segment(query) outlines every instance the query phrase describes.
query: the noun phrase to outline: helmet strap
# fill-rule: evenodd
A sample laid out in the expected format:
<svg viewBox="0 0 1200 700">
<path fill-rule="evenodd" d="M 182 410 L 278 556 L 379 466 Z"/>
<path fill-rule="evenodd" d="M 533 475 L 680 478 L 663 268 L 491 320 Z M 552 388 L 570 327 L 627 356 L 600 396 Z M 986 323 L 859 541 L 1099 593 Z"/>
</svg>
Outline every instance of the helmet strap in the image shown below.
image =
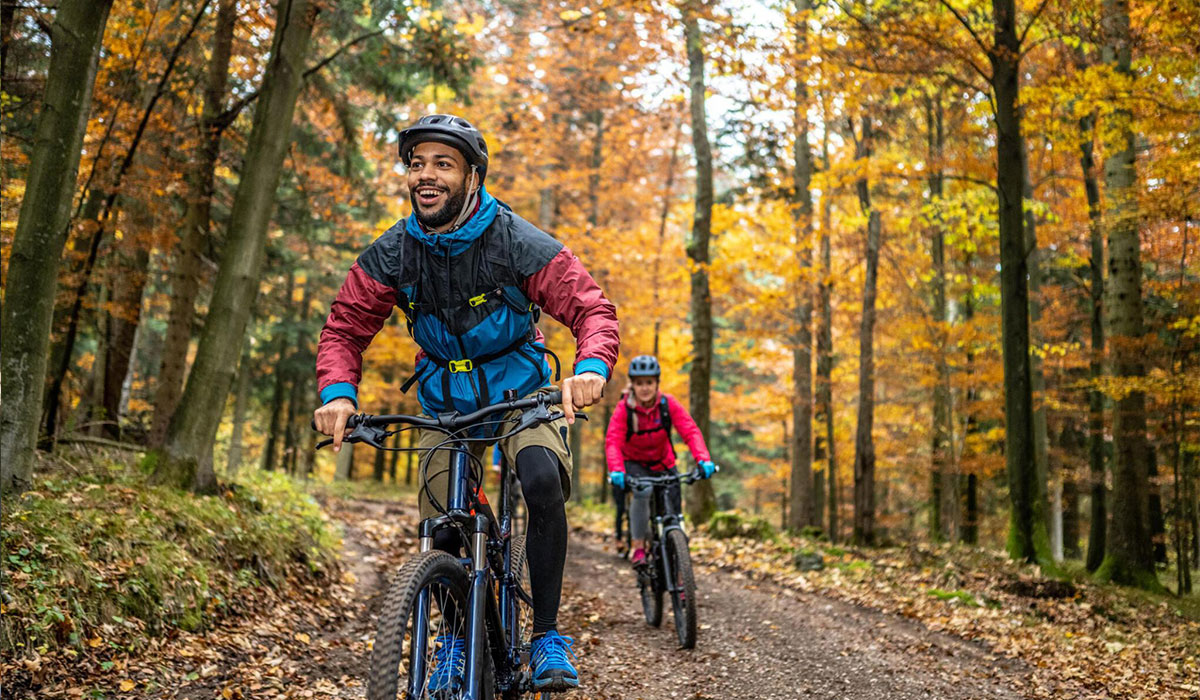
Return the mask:
<svg viewBox="0 0 1200 700">
<path fill-rule="evenodd" d="M 476 186 L 478 178 L 477 170 L 477 166 L 472 163 L 470 173 L 466 185 L 468 192 L 464 202 L 463 208 L 460 212 L 453 225 L 447 232 L 454 231 L 460 228 L 470 217 L 474 212 L 479 200 L 479 187 Z"/>
</svg>

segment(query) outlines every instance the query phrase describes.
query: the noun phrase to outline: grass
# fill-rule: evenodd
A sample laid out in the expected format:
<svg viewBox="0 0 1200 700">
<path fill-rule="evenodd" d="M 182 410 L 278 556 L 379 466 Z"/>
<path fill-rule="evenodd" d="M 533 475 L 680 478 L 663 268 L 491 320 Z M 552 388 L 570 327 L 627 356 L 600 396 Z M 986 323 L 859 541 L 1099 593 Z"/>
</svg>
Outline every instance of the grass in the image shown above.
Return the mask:
<svg viewBox="0 0 1200 700">
<path fill-rule="evenodd" d="M 248 472 L 235 484 L 223 484 L 217 496 L 198 496 L 172 488 L 148 486 L 142 473 L 128 463 L 126 455 L 66 451 L 54 468 L 38 475 L 30 492 L 4 501 L 3 568 L 7 592 L 0 629 L 0 648 L 8 655 L 22 652 L 107 647 L 131 649 L 145 645 L 151 637 L 172 629 L 199 630 L 221 616 L 249 607 L 263 586 L 283 593 L 293 584 L 319 580 L 335 565 L 339 537 L 312 497 L 300 491 L 285 475 Z"/>
</svg>

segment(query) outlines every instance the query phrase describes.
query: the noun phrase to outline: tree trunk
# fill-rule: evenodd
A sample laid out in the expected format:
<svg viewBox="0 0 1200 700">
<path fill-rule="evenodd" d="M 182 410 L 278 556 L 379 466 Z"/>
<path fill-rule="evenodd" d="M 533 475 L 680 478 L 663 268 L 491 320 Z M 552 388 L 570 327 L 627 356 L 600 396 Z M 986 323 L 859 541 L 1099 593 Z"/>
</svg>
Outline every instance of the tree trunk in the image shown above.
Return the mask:
<svg viewBox="0 0 1200 700">
<path fill-rule="evenodd" d="M 41 417 L 47 353 L 54 307 L 58 267 L 65 240 L 102 37 L 112 0 L 61 0 L 51 30 L 52 40 L 51 59 L 17 226 L 12 243 L 2 313 L 4 333 L 0 335 L 0 370 L 4 383 L 4 400 L 0 405 L 0 490 L 12 495 L 24 491 L 30 484 L 39 422 Z"/>
<path fill-rule="evenodd" d="M 1090 522 L 1086 567 L 1094 572 L 1102 562 L 1106 546 L 1107 521 L 1106 452 L 1104 429 L 1104 395 L 1098 386 L 1104 373 L 1105 335 L 1103 319 L 1104 275 L 1104 245 L 1099 188 L 1096 176 L 1092 136 L 1095 115 L 1088 115 L 1080 120 L 1080 129 L 1085 138 L 1081 145 L 1080 161 L 1084 182 L 1089 214 L 1090 250 L 1090 317 L 1091 323 L 1088 402 L 1088 431 Z"/>
<path fill-rule="evenodd" d="M 207 69 L 199 136 L 201 142 L 187 179 L 188 184 L 187 207 L 174 255 L 168 323 L 163 348 L 162 365 L 158 374 L 150 439 L 151 446 L 160 447 L 180 398 L 193 325 L 195 300 L 198 294 L 202 272 L 201 255 L 211 227 L 211 201 L 214 189 L 215 172 L 224 125 L 217 123 L 225 99 L 234 28 L 237 20 L 236 0 L 220 0 L 214 33 L 212 53 Z"/>
<path fill-rule="evenodd" d="M 231 437 L 226 459 L 226 477 L 232 479 L 236 476 L 240 468 L 242 459 L 244 426 L 246 421 L 247 405 L 249 401 L 250 375 L 252 368 L 252 361 L 249 343 L 244 345 L 237 375 Z"/>
<path fill-rule="evenodd" d="M 116 250 L 117 267 L 111 281 L 112 297 L 110 307 L 119 311 L 117 315 L 101 310 L 108 318 L 106 325 L 108 333 L 100 405 L 104 420 L 102 435 L 113 440 L 120 440 L 121 402 L 124 384 L 131 365 L 137 332 L 141 317 L 143 291 L 146 285 L 150 255 L 149 248 L 153 225 L 153 215 L 144 202 L 130 202 L 127 210 L 129 225 L 126 235 L 128 243 Z"/>
<path fill-rule="evenodd" d="M 292 119 L 301 84 L 303 66 L 317 11 L 307 0 L 278 0 L 275 36 L 244 160 L 243 174 L 234 200 L 223 258 L 195 361 L 187 381 L 181 406 L 172 418 L 164 446 L 156 459 L 155 481 L 207 491 L 215 487 L 210 465 L 202 464 L 200 456 L 210 450 L 233 375 L 234 360 L 240 352 L 249 313 L 247 299 L 252 299 L 260 278 L 266 235 L 282 164 L 290 139 Z"/>
<path fill-rule="evenodd" d="M 602 504 L 607 504 L 611 489 L 609 488 L 608 471 L 605 455 L 602 453 L 601 457 L 598 461 L 599 467 L 599 494 L 598 501 Z M 614 408 L 613 403 L 610 401 L 605 403 L 603 427 L 605 432 L 611 421 Z"/>
<path fill-rule="evenodd" d="M 386 469 L 386 458 L 389 453 L 383 450 L 376 449 L 374 452 L 374 457 L 372 475 L 373 480 L 378 483 L 382 483 Z M 380 408 L 383 415 L 391 414 L 391 410 L 384 406 Z"/>
<path fill-rule="evenodd" d="M 1130 383 L 1144 377 L 1142 337 L 1144 332 L 1142 312 L 1140 245 L 1136 196 L 1135 137 L 1130 125 L 1131 113 L 1123 105 L 1111 115 L 1120 136 L 1105 162 L 1109 262 L 1107 320 L 1112 340 L 1111 371 L 1116 381 Z M 1149 487 L 1147 428 L 1144 393 L 1136 388 L 1114 402 L 1113 423 L 1113 475 L 1112 516 L 1108 531 L 1106 555 L 1096 574 L 1099 579 L 1150 588 L 1161 587 L 1156 576 L 1148 510 Z M 1103 59 L 1120 75 L 1131 76 L 1130 25 L 1126 0 L 1104 0 L 1102 24 L 1106 38 Z"/>
<path fill-rule="evenodd" d="M 870 545 L 875 543 L 875 456 L 873 438 L 874 397 L 875 389 L 873 343 L 878 262 L 881 243 L 881 214 L 873 208 L 868 180 L 864 174 L 855 184 L 862 212 L 868 216 L 866 243 L 862 312 L 860 327 L 860 351 L 858 411 L 855 444 L 854 475 L 854 515 L 853 538 L 856 543 Z M 870 116 L 863 116 L 862 121 L 862 136 L 856 145 L 856 159 L 864 162 L 863 173 L 872 154 L 873 131 Z"/>
<path fill-rule="evenodd" d="M 708 279 L 709 249 L 713 200 L 712 158 L 706 123 L 704 61 L 703 46 L 697 14 L 699 0 L 686 0 L 682 8 L 689 67 L 689 83 L 692 136 L 696 162 L 696 193 L 692 235 L 687 251 L 694 266 L 691 276 L 692 363 L 689 379 L 690 412 L 702 434 L 710 441 L 710 394 L 713 346 L 712 302 Z M 709 480 L 694 483 L 687 500 L 687 512 L 694 523 L 706 522 L 715 510 L 715 495 Z"/>
<path fill-rule="evenodd" d="M 15 12 L 18 0 L 0 0 L 0 79 L 6 82 L 9 78 L 8 65 L 8 51 L 11 43 L 15 22 Z"/>
<path fill-rule="evenodd" d="M 933 422 L 931 451 L 932 459 L 929 527 L 932 542 L 940 542 L 954 535 L 952 531 L 957 512 L 957 475 L 953 473 L 952 418 L 949 365 L 947 359 L 949 313 L 946 294 L 945 233 L 941 213 L 936 211 L 941 205 L 944 189 L 942 162 L 944 143 L 943 108 L 940 93 L 927 99 L 927 148 L 931 170 L 927 181 L 930 202 L 935 211 L 931 220 L 932 304 L 937 377 L 933 393 Z"/>
<path fill-rule="evenodd" d="M 818 289 L 820 312 L 820 321 L 817 340 L 817 370 L 818 378 L 816 392 L 818 411 L 823 423 L 828 493 L 828 535 L 833 543 L 839 540 L 839 526 L 838 513 L 839 501 L 832 393 L 833 348 L 832 343 L 832 282 L 833 278 L 831 249 L 833 192 L 822 191 L 821 242 L 821 274 Z M 827 173 L 830 165 L 828 130 L 828 124 L 823 130 L 823 159 Z"/>
<path fill-rule="evenodd" d="M 656 358 L 659 353 L 659 344 L 662 320 L 658 281 L 661 279 L 661 259 L 665 244 L 666 227 L 668 222 L 677 166 L 679 145 L 683 122 L 679 119 L 673 137 L 671 155 L 668 165 L 666 180 L 664 185 L 662 207 L 659 220 L 658 243 L 655 253 L 653 273 L 652 296 L 652 305 L 655 315 L 652 353 Z"/>
<path fill-rule="evenodd" d="M 968 343 L 965 355 L 966 374 L 968 382 L 961 412 L 963 418 L 964 434 L 962 456 L 966 455 L 973 434 L 977 433 L 978 425 L 973 412 L 978 393 L 973 380 L 974 374 L 974 351 Z M 963 542 L 972 545 L 978 544 L 978 475 L 973 471 L 967 474 L 965 481 L 966 491 L 961 533 Z M 973 272 L 973 254 L 967 253 L 964 263 L 967 286 L 967 292 L 963 301 L 963 314 L 965 323 L 970 325 L 974 319 L 975 309 L 974 293 L 975 283 Z"/>
<path fill-rule="evenodd" d="M 813 403 L 812 378 L 812 336 L 811 332 L 812 298 L 809 276 L 812 265 L 812 198 L 810 188 L 813 171 L 813 161 L 808 142 L 808 113 L 809 99 L 806 81 L 807 75 L 801 60 L 795 62 L 793 120 L 794 158 L 792 199 L 795 235 L 794 252 L 796 265 L 794 285 L 792 293 L 793 319 L 792 359 L 793 363 L 792 432 L 789 527 L 796 531 L 820 524 L 814 518 L 813 444 L 812 433 Z M 797 56 L 803 56 L 807 50 L 807 21 L 810 8 L 809 0 L 796 0 L 796 19 L 794 23 Z"/>
<path fill-rule="evenodd" d="M 997 135 L 997 172 L 1001 273 L 1002 340 L 1005 398 L 1005 454 L 1011 506 L 1008 551 L 1012 558 L 1048 564 L 1051 560 L 1042 504 L 1038 503 L 1037 473 L 1035 461 L 1029 333 L 1026 245 L 1022 204 L 1023 188 L 1022 168 L 1023 146 L 1019 107 L 1020 44 L 1016 34 L 1015 0 L 992 0 L 995 48 L 990 52 Z"/>
<path fill-rule="evenodd" d="M 394 485 L 398 483 L 398 466 L 399 458 L 401 453 L 398 451 L 392 451 L 390 454 L 388 471 L 391 483 Z"/>
<path fill-rule="evenodd" d="M 1148 482 L 1149 494 L 1148 498 L 1150 535 L 1153 543 L 1153 558 L 1156 564 L 1167 565 L 1167 558 L 1165 518 L 1163 512 L 1161 492 L 1158 482 L 1158 466 L 1157 451 L 1153 443 L 1148 443 L 1147 448 Z"/>
<path fill-rule="evenodd" d="M 405 484 L 409 486 L 413 485 L 414 471 L 418 461 L 416 454 L 412 449 L 416 447 L 417 443 L 417 431 L 411 430 L 405 433 L 408 437 L 408 446 L 409 450 L 405 454 L 406 459 Z"/>
<path fill-rule="evenodd" d="M 1033 401 L 1033 433 L 1034 461 L 1036 472 L 1036 503 L 1043 504 L 1043 517 L 1051 542 L 1050 550 L 1055 561 L 1061 560 L 1061 539 L 1055 540 L 1057 530 L 1052 525 L 1056 516 L 1061 514 L 1061 507 L 1050 508 L 1048 487 L 1049 483 L 1048 430 L 1045 402 L 1046 388 L 1042 357 L 1038 350 L 1030 353 L 1031 390 Z M 1036 231 L 1036 216 L 1032 208 L 1023 204 L 1025 245 L 1027 254 L 1030 342 L 1033 348 L 1040 348 L 1041 342 L 1038 326 L 1041 316 L 1041 303 L 1040 296 L 1042 277 Z M 1022 138 L 1021 161 L 1023 202 L 1033 202 L 1034 194 L 1028 159 L 1028 149 Z"/>
<path fill-rule="evenodd" d="M 282 421 L 287 379 L 288 327 L 292 319 L 292 298 L 294 291 L 294 272 L 289 270 L 287 276 L 281 321 L 276 326 L 274 341 L 276 348 L 271 409 L 268 425 L 267 439 L 264 448 L 261 468 L 266 471 L 274 471 L 278 462 L 278 448 L 283 430 Z"/>
<path fill-rule="evenodd" d="M 1079 493 L 1075 455 L 1080 455 L 1087 449 L 1083 433 L 1075 419 L 1070 417 L 1063 427 L 1060 438 L 1060 445 L 1066 457 L 1062 464 L 1067 465 L 1062 471 L 1062 546 L 1064 558 L 1079 559 L 1083 553 L 1079 546 L 1080 532 Z"/>
</svg>

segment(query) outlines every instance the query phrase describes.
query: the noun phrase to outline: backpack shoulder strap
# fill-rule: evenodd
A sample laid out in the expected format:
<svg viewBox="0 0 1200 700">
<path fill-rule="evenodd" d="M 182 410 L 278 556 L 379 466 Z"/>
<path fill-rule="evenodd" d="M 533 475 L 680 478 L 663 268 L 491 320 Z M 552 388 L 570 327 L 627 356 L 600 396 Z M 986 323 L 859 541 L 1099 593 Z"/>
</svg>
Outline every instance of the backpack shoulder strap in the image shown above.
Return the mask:
<svg viewBox="0 0 1200 700">
<path fill-rule="evenodd" d="M 667 435 L 669 440 L 671 440 L 672 421 L 670 414 L 667 396 L 663 395 L 660 400 L 659 406 L 660 416 L 660 423 Z"/>
</svg>

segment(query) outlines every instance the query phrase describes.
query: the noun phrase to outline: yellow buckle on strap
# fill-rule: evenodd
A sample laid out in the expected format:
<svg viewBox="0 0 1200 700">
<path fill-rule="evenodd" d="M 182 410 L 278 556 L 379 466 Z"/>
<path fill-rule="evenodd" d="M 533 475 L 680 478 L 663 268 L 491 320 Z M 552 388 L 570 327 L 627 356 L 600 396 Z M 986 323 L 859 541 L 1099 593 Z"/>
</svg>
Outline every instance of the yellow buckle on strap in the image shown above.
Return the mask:
<svg viewBox="0 0 1200 700">
<path fill-rule="evenodd" d="M 462 360 L 453 360 L 448 362 L 448 367 L 450 372 L 453 373 L 468 372 L 473 370 L 473 362 L 469 359 Z"/>
<path fill-rule="evenodd" d="M 483 304 L 487 301 L 487 293 L 483 293 L 473 297 L 468 300 L 471 307 L 475 307 L 479 306 Z"/>
</svg>

